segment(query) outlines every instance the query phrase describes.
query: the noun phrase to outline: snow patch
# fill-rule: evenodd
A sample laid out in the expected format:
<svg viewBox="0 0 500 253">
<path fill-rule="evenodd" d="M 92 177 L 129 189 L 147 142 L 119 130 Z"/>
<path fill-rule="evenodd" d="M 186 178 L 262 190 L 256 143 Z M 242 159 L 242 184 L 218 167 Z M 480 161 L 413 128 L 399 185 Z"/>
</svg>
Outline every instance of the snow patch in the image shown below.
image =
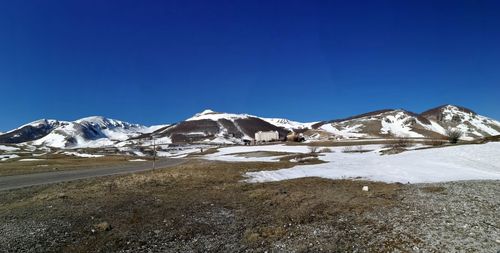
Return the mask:
<svg viewBox="0 0 500 253">
<path fill-rule="evenodd" d="M 81 153 L 73 152 L 64 152 L 63 154 L 71 156 L 74 156 L 86 158 L 91 158 L 104 157 L 104 155 L 97 155 Z"/>
<path fill-rule="evenodd" d="M 263 145 L 261 146 L 238 146 L 222 148 L 219 148 L 218 152 L 211 154 L 205 155 L 204 158 L 210 160 L 228 161 L 235 162 L 277 162 L 280 156 L 246 157 L 237 155 L 243 153 L 248 153 L 260 151 L 267 152 L 275 152 L 298 153 L 306 153 L 311 152 L 307 146 L 297 146 L 275 145 Z"/>
<path fill-rule="evenodd" d="M 382 134 L 390 134 L 394 136 L 401 137 L 414 137 L 412 138 L 424 137 L 424 136 L 413 131 L 408 122 L 410 118 L 404 112 L 399 112 L 395 115 L 388 115 L 382 118 L 381 122 L 382 126 L 381 131 Z"/>
<path fill-rule="evenodd" d="M 361 138 L 366 137 L 369 135 L 363 133 L 359 133 L 362 131 L 361 128 L 363 125 L 359 124 L 351 126 L 348 126 L 341 129 L 338 128 L 333 126 L 333 124 L 325 124 L 319 128 L 330 133 L 336 136 L 344 139 L 355 138 Z"/>
<path fill-rule="evenodd" d="M 15 151 L 19 150 L 19 148 L 10 146 L 0 145 L 0 150 L 5 151 Z"/>
<path fill-rule="evenodd" d="M 5 155 L 0 155 L 0 161 L 4 161 L 15 158 L 19 158 L 19 156 L 15 154 L 9 154 Z"/>
<path fill-rule="evenodd" d="M 246 173 L 249 182 L 264 182 L 284 180 L 307 177 L 319 177 L 331 179 L 352 179 L 360 177 L 367 180 L 388 182 L 413 183 L 424 183 L 469 180 L 500 180 L 500 143 L 488 143 L 477 145 L 467 145 L 409 151 L 394 155 L 379 155 L 377 150 L 366 153 L 345 153 L 341 152 L 342 147 L 331 148 L 337 152 L 324 154 L 320 159 L 328 162 L 323 164 L 309 165 L 302 165 L 287 169 Z M 367 147 L 371 149 L 376 147 Z"/>
<path fill-rule="evenodd" d="M 312 128 L 312 125 L 316 124 L 317 122 L 304 123 L 290 120 L 281 118 L 260 118 L 263 120 L 273 125 L 284 128 L 289 130 L 300 129 L 305 129 Z"/>
<path fill-rule="evenodd" d="M 25 159 L 21 159 L 18 161 L 24 161 L 22 162 L 29 161 L 41 161 L 46 159 L 37 159 L 31 158 L 27 158 Z"/>
<path fill-rule="evenodd" d="M 224 119 L 231 120 L 247 118 L 251 115 L 244 114 L 240 114 L 222 113 L 215 112 L 211 110 L 207 109 L 200 113 L 196 114 L 192 117 L 187 119 L 186 121 L 203 120 L 210 120 L 217 121 L 220 119 Z"/>
</svg>

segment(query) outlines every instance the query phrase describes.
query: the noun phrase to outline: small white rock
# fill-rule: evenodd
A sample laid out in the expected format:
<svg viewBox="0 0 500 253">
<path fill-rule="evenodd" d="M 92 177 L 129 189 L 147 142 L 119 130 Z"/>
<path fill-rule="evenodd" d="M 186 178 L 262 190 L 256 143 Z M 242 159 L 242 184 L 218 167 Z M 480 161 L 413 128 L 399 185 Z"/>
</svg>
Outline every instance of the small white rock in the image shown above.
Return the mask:
<svg viewBox="0 0 500 253">
<path fill-rule="evenodd" d="M 362 191 L 367 191 L 365 192 L 369 191 L 369 187 L 367 186 L 363 186 Z"/>
</svg>

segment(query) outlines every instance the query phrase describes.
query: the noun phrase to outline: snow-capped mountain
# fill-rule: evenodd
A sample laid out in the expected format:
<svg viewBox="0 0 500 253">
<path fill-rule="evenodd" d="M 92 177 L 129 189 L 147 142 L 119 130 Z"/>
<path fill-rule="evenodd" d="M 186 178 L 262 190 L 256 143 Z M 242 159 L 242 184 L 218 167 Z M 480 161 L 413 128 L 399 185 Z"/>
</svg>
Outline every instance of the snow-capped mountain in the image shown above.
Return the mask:
<svg viewBox="0 0 500 253">
<path fill-rule="evenodd" d="M 313 125 L 313 129 L 307 134 L 313 138 L 333 138 L 337 139 L 360 138 L 384 138 L 399 137 L 422 138 L 440 138 L 445 136 L 448 129 L 457 129 L 464 133 L 463 139 L 472 139 L 486 137 L 500 134 L 500 122 L 494 120 L 483 116 L 478 115 L 472 111 L 463 107 L 449 105 L 445 105 L 424 112 L 420 114 L 413 113 L 402 109 L 392 110 L 381 110 L 363 114 L 345 119 L 323 122 Z"/>
<path fill-rule="evenodd" d="M 272 124 L 261 118 L 246 114 L 238 114 L 217 112 L 207 109 L 183 121 L 163 129 L 154 132 L 154 135 L 163 138 L 169 137 L 172 142 L 200 142 L 223 143 L 242 143 L 244 139 L 252 140 L 256 132 L 261 131 L 278 131 L 281 138 L 285 138 L 289 130 L 283 127 Z"/>
<path fill-rule="evenodd" d="M 0 135 L 0 143 L 20 143 L 35 140 L 44 137 L 52 131 L 62 123 L 56 120 L 42 119 L 43 120 L 38 120 L 21 126 L 15 129 Z"/>
<path fill-rule="evenodd" d="M 263 120 L 267 121 L 267 122 L 276 126 L 280 127 L 293 131 L 304 129 L 308 129 L 318 122 L 304 123 L 290 120 L 282 118 L 260 118 Z"/>
<path fill-rule="evenodd" d="M 421 115 L 433 122 L 435 122 L 446 129 L 457 129 L 464 134 L 463 138 L 468 139 L 472 139 L 491 136 L 500 135 L 500 122 L 478 114 L 471 110 L 463 107 L 448 105 L 437 107 L 424 112 Z"/>
<path fill-rule="evenodd" d="M 418 138 L 429 137 L 437 137 L 444 134 L 445 130 L 438 125 L 417 114 L 401 109 L 395 110 L 381 110 L 363 114 L 345 119 L 335 120 L 314 125 L 314 129 L 325 131 L 337 139 L 360 138 L 381 138 L 404 137 Z"/>
<path fill-rule="evenodd" d="M 27 143 L 39 146 L 44 146 L 60 148 L 85 147 L 103 146 L 112 145 L 118 141 L 126 140 L 132 137 L 145 133 L 149 133 L 155 130 L 144 126 L 98 116 L 94 116 L 72 121 L 67 121 L 49 120 L 45 119 L 35 121 L 8 132 L 0 136 L 0 143 Z"/>
<path fill-rule="evenodd" d="M 247 140 L 252 140 L 257 131 L 278 131 L 280 138 L 284 138 L 291 132 L 303 133 L 308 140 L 316 140 L 364 138 L 396 138 L 400 137 L 421 138 L 444 138 L 448 129 L 458 129 L 464 133 L 463 139 L 475 139 L 500 135 L 500 122 L 478 114 L 466 108 L 452 105 L 445 105 L 417 114 L 401 109 L 379 110 L 343 119 L 310 123 L 303 123 L 281 118 L 266 118 L 245 114 L 223 113 L 210 110 L 205 110 L 185 120 L 172 125 L 160 125 L 148 127 L 97 116 L 84 118 L 74 121 L 62 121 L 46 119 L 35 121 L 8 132 L 0 135 L 0 143 L 13 144 L 24 143 L 37 146 L 64 148 L 113 146 L 117 147 L 147 145 L 154 138 L 159 144 L 200 142 L 211 143 L 239 144 Z"/>
</svg>

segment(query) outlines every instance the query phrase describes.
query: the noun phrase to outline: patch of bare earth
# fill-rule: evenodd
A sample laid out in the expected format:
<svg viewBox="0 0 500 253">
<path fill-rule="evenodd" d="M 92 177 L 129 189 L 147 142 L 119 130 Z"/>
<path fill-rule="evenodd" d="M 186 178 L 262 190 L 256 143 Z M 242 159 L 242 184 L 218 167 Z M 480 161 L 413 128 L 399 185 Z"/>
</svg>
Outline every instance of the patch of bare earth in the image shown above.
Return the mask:
<svg viewBox="0 0 500 253">
<path fill-rule="evenodd" d="M 408 252 L 415 251 L 430 252 L 445 249 L 481 252 L 490 252 L 498 246 L 498 221 L 494 219 L 499 207 L 499 182 L 471 182 L 430 185 L 407 185 L 357 181 L 310 178 L 260 184 L 249 184 L 242 181 L 244 172 L 274 169 L 294 166 L 291 162 L 257 163 L 238 163 L 194 161 L 173 168 L 123 176 L 118 176 L 9 191 L 0 193 L 0 252 L 232 252 Z M 367 192 L 360 190 L 365 184 L 371 189 Z M 466 222 L 470 229 L 463 228 Z"/>
<path fill-rule="evenodd" d="M 97 168 L 108 165 L 113 165 L 128 164 L 130 159 L 137 159 L 137 157 L 116 155 L 112 155 L 108 156 L 87 158 L 83 157 L 69 156 L 58 154 L 48 154 L 37 157 L 28 157 L 31 158 L 35 158 L 34 160 L 24 161 L 19 161 L 19 159 L 15 159 L 3 162 L 0 162 L 0 176 L 6 176 L 37 173 L 46 172 L 67 170 L 86 169 Z M 146 159 L 150 160 L 150 158 L 141 158 Z"/>
</svg>

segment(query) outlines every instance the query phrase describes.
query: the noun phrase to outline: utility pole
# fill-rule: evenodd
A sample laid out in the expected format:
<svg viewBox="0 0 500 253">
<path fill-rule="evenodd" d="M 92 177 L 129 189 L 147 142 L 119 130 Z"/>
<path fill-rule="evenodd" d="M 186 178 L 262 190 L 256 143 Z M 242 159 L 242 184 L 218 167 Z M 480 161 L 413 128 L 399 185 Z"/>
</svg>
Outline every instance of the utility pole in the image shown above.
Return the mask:
<svg viewBox="0 0 500 253">
<path fill-rule="evenodd" d="M 156 154 L 156 150 L 155 139 L 154 135 L 152 135 L 153 147 L 153 170 L 155 170 L 155 166 Z"/>
</svg>

